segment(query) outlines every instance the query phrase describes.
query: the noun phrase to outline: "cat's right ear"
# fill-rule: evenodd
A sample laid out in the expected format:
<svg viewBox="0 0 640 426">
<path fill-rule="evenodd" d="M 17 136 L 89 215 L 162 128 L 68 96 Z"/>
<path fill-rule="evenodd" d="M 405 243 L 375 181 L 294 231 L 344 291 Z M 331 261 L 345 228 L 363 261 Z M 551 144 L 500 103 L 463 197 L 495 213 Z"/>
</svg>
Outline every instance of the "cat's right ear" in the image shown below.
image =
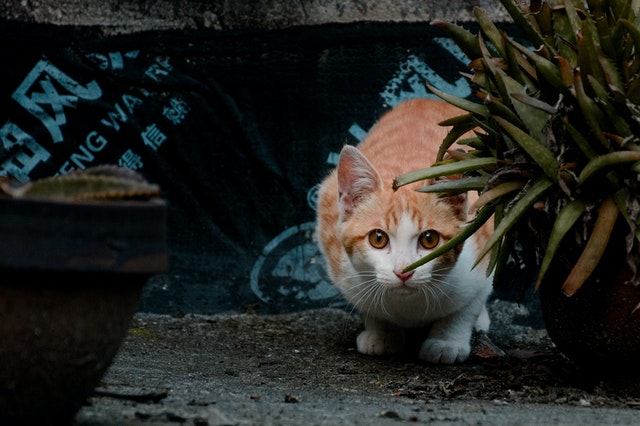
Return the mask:
<svg viewBox="0 0 640 426">
<path fill-rule="evenodd" d="M 340 215 L 343 220 L 347 218 L 359 204 L 370 196 L 381 187 L 381 178 L 373 166 L 365 156 L 356 148 L 347 144 L 341 151 L 337 169 L 338 180 L 339 202 Z"/>
</svg>

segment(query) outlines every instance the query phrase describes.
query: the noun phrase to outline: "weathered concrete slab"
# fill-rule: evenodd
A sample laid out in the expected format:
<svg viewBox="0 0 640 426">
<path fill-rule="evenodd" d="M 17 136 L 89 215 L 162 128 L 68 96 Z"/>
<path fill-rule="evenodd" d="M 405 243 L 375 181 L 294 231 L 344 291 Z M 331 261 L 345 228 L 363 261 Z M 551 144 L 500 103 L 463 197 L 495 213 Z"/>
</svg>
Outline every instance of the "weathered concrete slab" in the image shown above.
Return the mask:
<svg viewBox="0 0 640 426">
<path fill-rule="evenodd" d="M 0 17 L 28 22 L 49 23 L 63 25 L 87 25 L 104 27 L 105 32 L 127 33 L 146 30 L 211 28 L 223 30 L 252 28 L 275 29 L 299 25 L 314 25 L 365 21 L 392 22 L 398 21 L 413 22 L 441 19 L 457 21 L 468 21 L 474 19 L 473 8 L 477 6 L 486 10 L 498 21 L 505 20 L 508 16 L 498 1 L 490 0 L 321 0 L 234 0 L 202 2 L 196 1 L 163 0 L 150 2 L 142 2 L 131 0 L 115 2 L 100 2 L 76 0 L 55 1 L 51 0 L 37 0 L 26 2 L 22 0 L 5 0 L 0 5 Z"/>
<path fill-rule="evenodd" d="M 119 355 L 88 404 L 77 414 L 75 426 L 138 425 L 395 425 L 405 423 L 439 425 L 571 425 L 638 424 L 638 386 L 602 380 L 588 372 L 578 369 L 555 351 L 543 330 L 517 325 L 517 318 L 527 313 L 516 305 L 497 301 L 489 306 L 496 327 L 488 336 L 506 353 L 502 357 L 478 351 L 467 363 L 454 366 L 435 366 L 418 361 L 415 353 L 384 357 L 363 356 L 355 351 L 355 337 L 361 326 L 360 320 L 349 312 L 335 309 L 308 310 L 300 313 L 267 316 L 246 314 L 190 315 L 179 318 L 162 315 L 138 314 Z"/>
</svg>

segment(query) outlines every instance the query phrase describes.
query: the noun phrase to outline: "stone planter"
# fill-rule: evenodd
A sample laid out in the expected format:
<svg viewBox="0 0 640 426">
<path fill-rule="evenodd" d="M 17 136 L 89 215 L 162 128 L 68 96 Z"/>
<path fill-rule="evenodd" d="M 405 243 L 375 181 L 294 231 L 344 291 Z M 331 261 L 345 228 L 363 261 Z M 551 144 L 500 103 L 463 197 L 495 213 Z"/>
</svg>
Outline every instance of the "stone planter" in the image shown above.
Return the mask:
<svg viewBox="0 0 640 426">
<path fill-rule="evenodd" d="M 3 277 L 0 286 L 0 424 L 69 424 L 111 363 L 129 327 L 143 287 L 150 276 L 164 271 L 167 266 L 166 231 L 166 206 L 163 200 L 102 202 L 56 202 L 0 198 L 0 273 Z"/>
</svg>

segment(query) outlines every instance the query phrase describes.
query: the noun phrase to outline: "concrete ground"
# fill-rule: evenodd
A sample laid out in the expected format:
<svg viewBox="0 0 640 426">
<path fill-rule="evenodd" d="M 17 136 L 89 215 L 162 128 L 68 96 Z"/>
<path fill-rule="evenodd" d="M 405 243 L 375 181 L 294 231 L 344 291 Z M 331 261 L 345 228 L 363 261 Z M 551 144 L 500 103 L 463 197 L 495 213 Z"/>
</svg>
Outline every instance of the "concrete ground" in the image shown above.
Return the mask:
<svg viewBox="0 0 640 426">
<path fill-rule="evenodd" d="M 640 424 L 640 392 L 635 380 L 599 377 L 574 365 L 557 352 L 543 330 L 516 324 L 529 313 L 522 307 L 509 302 L 495 301 L 491 305 L 494 331 L 486 339 L 478 338 L 473 356 L 467 363 L 456 366 L 434 366 L 419 362 L 414 353 L 380 358 L 364 356 L 355 351 L 355 336 L 362 325 L 358 317 L 340 309 L 321 309 L 281 315 L 225 314 L 206 316 L 187 315 L 179 317 L 138 313 L 119 354 L 93 395 L 77 415 L 75 426 L 146 425 L 391 425 L 403 423 L 445 425 L 487 424 L 492 425 L 585 425 Z"/>
</svg>

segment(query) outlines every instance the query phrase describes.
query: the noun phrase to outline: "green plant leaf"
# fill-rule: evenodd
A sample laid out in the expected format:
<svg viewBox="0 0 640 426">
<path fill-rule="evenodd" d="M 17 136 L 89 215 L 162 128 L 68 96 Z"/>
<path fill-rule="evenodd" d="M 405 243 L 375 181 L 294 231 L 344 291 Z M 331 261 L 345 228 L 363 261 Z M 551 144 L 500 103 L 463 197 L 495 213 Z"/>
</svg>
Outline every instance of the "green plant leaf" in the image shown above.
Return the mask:
<svg viewBox="0 0 640 426">
<path fill-rule="evenodd" d="M 558 248 L 564 237 L 573 226 L 584 211 L 586 204 L 583 200 L 575 199 L 564 206 L 562 210 L 558 214 L 553 225 L 546 248 L 544 257 L 539 269 L 539 273 L 536 282 L 535 290 L 537 291 L 550 265 L 556 254 Z"/>
<path fill-rule="evenodd" d="M 431 92 L 445 101 L 461 109 L 480 116 L 485 118 L 489 116 L 489 112 L 487 107 L 481 104 L 462 98 L 449 94 L 438 89 L 427 82 L 426 85 Z"/>
<path fill-rule="evenodd" d="M 448 133 L 442 141 L 439 148 L 438 152 L 436 156 L 436 162 L 441 161 L 449 148 L 462 136 L 466 133 L 478 126 L 469 118 L 467 123 L 458 124 L 453 127 Z M 464 117 L 471 117 L 468 115 Z M 442 122 L 440 125 L 444 125 Z"/>
<path fill-rule="evenodd" d="M 596 31 L 594 37 L 593 44 L 599 46 L 598 51 L 601 51 L 611 58 L 616 58 L 616 50 L 612 43 L 612 38 L 611 29 L 609 25 L 611 21 L 609 20 L 607 15 L 610 11 L 605 12 L 605 8 L 609 8 L 608 4 L 604 4 L 600 1 L 588 0 L 589 14 L 588 19 L 583 21 L 583 32 L 585 25 L 593 26 Z"/>
<path fill-rule="evenodd" d="M 640 243 L 640 224 L 636 222 L 636 220 L 629 212 L 628 204 L 628 200 L 630 196 L 629 187 L 623 187 L 614 194 L 614 199 L 619 210 L 628 224 L 630 229 L 633 231 L 636 241 Z"/>
<path fill-rule="evenodd" d="M 573 141 L 576 145 L 583 153 L 589 160 L 599 155 L 598 153 L 585 137 L 565 118 L 563 120 L 563 124 Z"/>
<path fill-rule="evenodd" d="M 628 73 L 631 79 L 628 83 L 625 93 L 632 103 L 637 104 L 640 100 L 640 78 L 636 75 L 640 66 L 640 59 L 637 52 L 640 52 L 640 28 L 636 26 L 627 19 L 620 19 L 618 22 L 628 33 L 633 43 L 634 52 L 636 52 L 633 62 L 629 67 Z M 619 86 L 617 87 L 621 88 L 624 86 Z"/>
<path fill-rule="evenodd" d="M 503 249 L 504 242 L 504 238 L 500 238 L 491 251 L 491 255 L 489 264 L 487 267 L 487 277 L 490 273 L 494 272 L 494 283 L 496 278 L 497 280 L 503 269 L 503 265 L 498 262 L 508 259 L 509 255 L 508 251 Z M 492 205 L 494 209 L 493 224 L 495 229 L 503 219 L 505 214 L 505 203 L 499 201 L 490 205 Z M 483 259 L 478 257 L 477 261 L 478 263 Z"/>
<path fill-rule="evenodd" d="M 528 12 L 534 16 L 539 32 L 547 44 L 553 46 L 555 42 L 553 37 L 554 33 L 553 25 L 554 19 L 552 16 L 552 10 L 548 2 L 529 2 L 529 7 Z"/>
<path fill-rule="evenodd" d="M 536 73 L 533 67 L 514 47 L 511 43 L 509 38 L 504 34 L 502 35 L 505 39 L 504 45 L 505 55 L 504 59 L 507 65 L 507 70 L 508 74 L 522 85 L 532 89 L 536 87 L 535 81 L 534 81 Z"/>
<path fill-rule="evenodd" d="M 504 128 L 511 137 L 517 143 L 527 152 L 543 171 L 548 178 L 555 182 L 558 180 L 558 163 L 554 154 L 545 146 L 540 142 L 532 137 L 516 126 L 499 117 L 494 117 L 494 119 L 500 126 Z"/>
<path fill-rule="evenodd" d="M 598 59 L 605 76 L 605 82 L 607 82 L 610 87 L 623 88 L 625 84 L 621 76 L 617 65 L 610 59 L 602 55 L 598 55 Z"/>
<path fill-rule="evenodd" d="M 509 104 L 510 100 L 508 94 L 509 93 L 502 81 L 497 79 L 497 75 L 500 70 L 493 57 L 487 48 L 487 46 L 483 39 L 482 34 L 479 34 L 480 46 L 482 53 L 482 61 L 485 74 L 492 78 L 491 80 L 495 85 L 498 92 L 498 96 L 503 103 Z M 494 92 L 490 92 L 491 96 L 495 96 Z"/>
<path fill-rule="evenodd" d="M 447 252 L 463 242 L 472 235 L 486 222 L 490 219 L 494 211 L 493 206 L 487 206 L 478 212 L 474 219 L 465 225 L 460 232 L 444 244 L 433 251 L 424 257 L 406 267 L 402 272 L 407 272 L 415 269 L 418 267 L 423 265 Z"/>
<path fill-rule="evenodd" d="M 481 55 L 478 43 L 478 39 L 476 35 L 461 27 L 451 22 L 436 19 L 431 21 L 430 25 L 437 27 L 443 30 L 455 43 L 470 60 L 480 57 Z"/>
<path fill-rule="evenodd" d="M 574 67 L 563 57 L 557 57 L 556 59 L 559 65 L 559 70 L 561 79 L 563 83 L 567 88 L 573 85 L 573 80 L 574 76 L 573 71 Z"/>
<path fill-rule="evenodd" d="M 621 18 L 618 22 L 628 31 L 633 41 L 636 52 L 640 52 L 640 28 L 637 27 L 627 19 Z"/>
<path fill-rule="evenodd" d="M 505 215 L 496 227 L 493 233 L 477 257 L 476 264 L 497 244 L 501 241 L 504 236 L 519 220 L 541 197 L 549 188 L 553 186 L 553 182 L 544 176 L 541 176 L 530 185 L 524 188 L 521 192 L 522 196 L 519 198 Z"/>
<path fill-rule="evenodd" d="M 626 90 L 625 95 L 631 103 L 636 104 L 634 105 L 640 104 L 640 77 L 635 77 L 629 84 Z"/>
<path fill-rule="evenodd" d="M 577 66 L 577 55 L 575 49 L 575 35 L 579 28 L 579 20 L 575 9 L 570 1 L 563 1 L 563 7 L 554 7 L 552 12 L 553 28 L 553 39 L 549 38 L 549 43 L 553 43 L 556 49 L 556 58 L 562 57 L 566 59 L 573 67 Z"/>
<path fill-rule="evenodd" d="M 479 7 L 474 7 L 473 10 L 477 21 L 481 28 L 483 33 L 487 36 L 488 39 L 495 48 L 499 56 L 503 57 L 505 56 L 502 33 L 496 26 L 487 12 Z M 480 45 L 485 44 L 481 42 Z"/>
<path fill-rule="evenodd" d="M 509 98 L 517 100 L 516 102 L 512 102 L 512 104 L 519 117 L 525 124 L 529 135 L 533 137 L 542 144 L 546 143 L 546 138 L 542 131 L 544 128 L 548 120 L 549 113 L 541 109 L 522 102 L 518 102 L 518 98 L 513 95 L 525 95 L 526 89 L 520 85 L 516 81 L 507 76 L 504 76 L 505 84 L 509 91 Z"/>
<path fill-rule="evenodd" d="M 524 93 L 511 93 L 511 97 L 521 103 L 525 104 L 542 111 L 548 114 L 554 114 L 557 112 L 556 108 L 541 100 L 537 98 L 528 95 Z M 547 117 L 545 114 L 545 123 Z"/>
<path fill-rule="evenodd" d="M 490 111 L 493 116 L 499 116 L 503 118 L 507 121 L 519 127 L 526 127 L 525 123 L 518 117 L 515 112 L 501 101 L 492 97 L 488 97 L 484 100 L 484 104 L 488 107 Z"/>
<path fill-rule="evenodd" d="M 452 126 L 470 126 L 471 128 L 476 127 L 476 125 L 473 119 L 473 114 L 464 114 L 462 115 L 458 115 L 444 120 L 438 123 L 439 126 L 445 126 L 443 127 Z"/>
<path fill-rule="evenodd" d="M 527 18 L 527 14 L 522 13 L 522 11 L 513 0 L 499 0 L 512 18 L 517 27 L 524 33 L 526 39 L 530 41 L 535 46 L 539 46 L 545 43 L 542 37 Z"/>
<path fill-rule="evenodd" d="M 606 151 L 610 151 L 611 149 L 610 145 L 602 133 L 600 123 L 605 123 L 605 116 L 590 96 L 585 92 L 580 70 L 576 69 L 574 72 L 574 79 L 575 97 L 591 132 L 601 144 Z"/>
<path fill-rule="evenodd" d="M 514 47 L 533 62 L 539 75 L 540 80 L 540 76 L 560 94 L 565 94 L 569 93 L 569 88 L 564 83 L 558 66 L 551 61 L 545 58 L 537 52 L 529 50 L 527 47 L 514 41 L 511 41 Z"/>
<path fill-rule="evenodd" d="M 623 117 L 616 110 L 609 100 L 609 98 L 606 90 L 596 79 L 589 75 L 587 76 L 587 80 L 592 88 L 598 100 L 598 103 L 607 116 L 609 122 L 613 124 L 613 128 L 617 134 L 623 137 L 632 136 L 632 132 L 628 124 Z"/>
<path fill-rule="evenodd" d="M 578 181 L 580 185 L 582 185 L 595 174 L 602 171 L 607 168 L 624 163 L 640 161 L 640 151 L 617 151 L 595 157 L 587 163 L 581 172 L 578 176 Z"/>
<path fill-rule="evenodd" d="M 426 193 L 434 193 L 457 194 L 474 190 L 479 191 L 483 189 L 488 179 L 488 176 L 475 176 L 473 177 L 467 177 L 459 179 L 446 181 L 437 182 L 420 188 L 416 191 Z"/>
<path fill-rule="evenodd" d="M 554 23 L 554 29 L 566 40 L 572 44 L 575 44 L 576 40 L 575 36 L 580 29 L 581 23 L 580 25 L 581 20 L 579 16 L 573 1 L 565 1 L 564 3 L 566 20 L 568 27 L 563 27 L 560 25 L 566 23 L 558 18 L 559 24 Z"/>
<path fill-rule="evenodd" d="M 475 170 L 480 170 L 495 167 L 497 163 L 495 158 L 489 157 L 484 158 L 473 158 L 465 160 L 431 166 L 423 169 L 406 173 L 395 178 L 393 182 L 393 189 L 396 190 L 400 187 L 412 183 L 442 176 L 449 176 Z"/>
<path fill-rule="evenodd" d="M 471 208 L 474 210 L 479 209 L 490 203 L 495 201 L 504 195 L 515 191 L 520 190 L 525 186 L 525 182 L 519 181 L 508 181 L 495 186 L 488 190 L 482 193 Z"/>
<path fill-rule="evenodd" d="M 612 35 L 612 42 L 616 48 L 617 54 L 617 58 L 616 62 L 620 63 L 626 61 L 634 56 L 632 52 L 633 45 L 634 45 L 632 37 L 626 27 L 621 22 L 621 20 L 626 19 L 629 23 L 629 19 L 633 19 L 633 13 L 631 3 L 631 1 L 622 1 L 620 6 L 618 12 L 614 12 L 617 19 L 613 22 Z M 618 2 L 613 0 L 611 4 L 614 9 L 619 7 L 614 4 Z"/>
<path fill-rule="evenodd" d="M 567 119 L 563 119 L 564 125 L 570 136 L 573 142 L 583 153 L 589 160 L 596 158 L 599 154 L 594 148 L 575 127 L 571 125 Z M 605 176 L 612 183 L 613 187 L 618 187 L 620 186 L 618 177 L 612 172 L 607 172 Z"/>
<path fill-rule="evenodd" d="M 597 34 L 593 33 L 589 19 L 583 21 L 580 32 L 577 34 L 576 43 L 578 54 L 578 65 L 582 75 L 591 75 L 602 84 L 606 84 L 604 74 L 600 64 L 596 46 L 599 44 Z"/>
</svg>

